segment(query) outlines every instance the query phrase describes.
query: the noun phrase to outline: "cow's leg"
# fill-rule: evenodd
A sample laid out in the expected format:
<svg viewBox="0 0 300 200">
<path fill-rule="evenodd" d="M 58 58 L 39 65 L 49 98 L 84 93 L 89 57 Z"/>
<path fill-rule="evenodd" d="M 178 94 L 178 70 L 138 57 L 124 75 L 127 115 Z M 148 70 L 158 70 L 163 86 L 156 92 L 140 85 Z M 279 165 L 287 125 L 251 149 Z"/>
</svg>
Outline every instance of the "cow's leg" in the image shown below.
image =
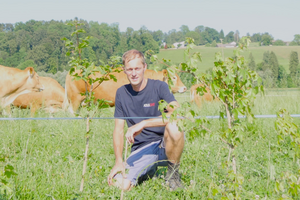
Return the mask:
<svg viewBox="0 0 300 200">
<path fill-rule="evenodd" d="M 5 106 L 2 110 L 2 115 L 11 117 L 11 109 L 10 104 L 9 106 Z"/>
<path fill-rule="evenodd" d="M 79 96 L 74 97 L 76 98 L 71 98 L 74 99 L 70 102 L 71 106 L 70 107 L 72 108 L 72 112 L 70 109 L 70 111 L 73 115 L 75 111 L 76 112 L 79 108 L 82 101 L 84 100 L 85 96 L 84 96 L 79 95 Z"/>
<path fill-rule="evenodd" d="M 38 106 L 38 105 L 33 103 L 33 104 L 30 105 L 30 109 L 31 117 L 35 116 L 35 115 L 37 111 L 40 106 Z"/>
</svg>

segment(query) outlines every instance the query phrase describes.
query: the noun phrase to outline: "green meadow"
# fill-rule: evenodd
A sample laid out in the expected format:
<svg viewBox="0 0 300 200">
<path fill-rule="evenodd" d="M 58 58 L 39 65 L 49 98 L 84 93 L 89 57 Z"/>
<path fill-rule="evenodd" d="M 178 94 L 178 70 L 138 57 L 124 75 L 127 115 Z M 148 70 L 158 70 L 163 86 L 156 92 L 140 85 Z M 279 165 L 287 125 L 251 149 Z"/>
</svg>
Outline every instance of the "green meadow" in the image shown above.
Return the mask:
<svg viewBox="0 0 300 200">
<path fill-rule="evenodd" d="M 289 74 L 289 59 L 291 51 L 296 51 L 300 56 L 300 46 L 259 46 L 256 43 L 250 44 L 250 47 L 242 53 L 247 60 L 251 51 L 255 60 L 256 64 L 262 62 L 263 56 L 264 51 L 272 51 L 276 54 L 279 64 L 283 66 Z M 223 52 L 224 57 L 229 57 L 233 55 L 233 50 L 236 48 L 222 48 L 212 47 L 198 46 L 192 51 L 199 51 L 202 56 L 202 61 L 199 65 L 199 69 L 204 72 L 208 69 L 213 67 L 215 56 L 215 52 Z M 171 60 L 173 64 L 178 64 L 184 60 L 184 49 L 161 49 L 159 55 L 158 53 L 158 58 L 163 58 Z"/>
<path fill-rule="evenodd" d="M 0 186 L 0 199 L 47 199 L 51 200 L 66 199 L 120 199 L 121 190 L 107 185 L 107 177 L 114 164 L 114 154 L 112 142 L 112 135 L 114 124 L 113 119 L 92 120 L 91 126 L 92 132 L 88 157 L 88 165 L 83 194 L 79 192 L 85 145 L 85 120 L 52 120 L 44 120 L 0 121 L 0 153 L 6 156 L 7 162 L 14 166 L 17 175 L 11 178 L 6 188 Z M 217 131 L 221 130 L 226 121 L 221 119 L 211 119 L 208 128 L 212 129 L 212 134 L 199 135 L 191 137 L 189 130 L 185 130 L 186 140 L 185 147 L 182 157 L 180 170 L 185 189 L 177 191 L 169 191 L 164 182 L 163 176 L 166 169 L 160 167 L 156 177 L 141 184 L 124 194 L 124 199 L 221 199 L 222 193 L 215 190 L 216 185 L 220 188 L 227 188 L 228 174 L 226 164 L 229 149 L 217 138 Z M 300 160 L 294 158 L 294 152 L 287 141 L 281 144 L 277 143 L 277 136 L 274 126 L 275 118 L 267 118 L 263 119 L 255 119 L 252 124 L 247 123 L 244 141 L 236 147 L 237 171 L 244 176 L 244 180 L 238 190 L 242 199 L 280 199 L 284 197 L 289 197 L 287 185 L 282 178 L 287 172 L 295 174 L 300 167 Z M 267 90 L 264 96 L 258 96 L 253 107 L 254 114 L 274 114 L 281 108 L 285 108 L 292 114 L 300 114 L 299 90 Z M 191 105 L 201 116 L 218 115 L 220 108 L 219 102 L 205 102 L 201 108 Z M 51 115 L 41 111 L 35 117 L 71 117 L 68 113 L 61 112 Z M 12 117 L 30 117 L 30 111 L 25 110 L 13 109 Z M 113 117 L 113 108 L 109 108 L 95 114 L 99 117 Z M 189 92 L 182 94 L 176 94 L 177 100 L 182 103 L 189 100 Z M 284 191 L 275 192 L 276 181 L 284 181 Z M 300 120 L 295 117 L 294 122 L 299 126 Z M 293 196 L 295 200 L 300 198 Z M 216 50 L 211 48 L 212 53 Z"/>
</svg>

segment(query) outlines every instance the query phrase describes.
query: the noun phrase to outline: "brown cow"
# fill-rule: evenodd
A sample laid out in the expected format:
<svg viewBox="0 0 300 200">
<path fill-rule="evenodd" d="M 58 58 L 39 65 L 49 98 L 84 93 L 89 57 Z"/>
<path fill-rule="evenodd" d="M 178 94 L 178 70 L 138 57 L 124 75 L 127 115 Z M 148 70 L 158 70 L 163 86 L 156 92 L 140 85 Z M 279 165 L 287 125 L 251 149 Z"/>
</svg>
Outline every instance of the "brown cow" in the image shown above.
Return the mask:
<svg viewBox="0 0 300 200">
<path fill-rule="evenodd" d="M 195 102 L 198 107 L 201 107 L 202 103 L 203 100 L 208 101 L 212 101 L 214 100 L 212 94 L 211 96 L 210 90 L 207 86 L 206 89 L 206 91 L 203 96 L 201 96 L 195 91 L 197 91 L 197 87 L 202 86 L 204 85 L 201 84 L 197 84 L 193 85 L 190 89 L 191 98 L 191 102 Z"/>
<path fill-rule="evenodd" d="M 39 78 L 37 74 L 32 67 L 28 67 L 24 70 L 17 69 L 15 68 L 7 67 L 0 65 L 0 99 L 1 99 L 0 103 L 0 107 L 6 107 L 10 105 L 19 95 L 28 93 L 34 91 L 39 91 L 42 89 L 42 85 L 39 82 Z"/>
<path fill-rule="evenodd" d="M 49 77 L 40 77 L 40 83 L 44 86 L 44 90 L 41 92 L 33 92 L 26 94 L 21 95 L 17 98 L 15 100 L 13 103 L 14 106 L 22 108 L 31 108 L 31 112 L 32 114 L 36 112 L 36 110 L 44 106 L 46 110 L 50 112 L 50 113 L 55 112 L 62 108 L 62 104 L 64 100 L 64 96 L 65 92 L 64 88 L 55 80 Z"/>
<path fill-rule="evenodd" d="M 85 97 L 80 94 L 85 92 L 85 85 L 82 80 L 76 81 L 71 79 L 73 78 L 68 74 L 66 78 L 65 93 L 65 97 L 64 108 L 66 109 L 70 102 L 69 111 L 73 114 L 79 107 L 81 103 Z M 95 91 L 94 89 L 96 99 L 103 99 L 111 101 L 110 106 L 114 106 L 115 101 L 115 97 L 117 89 L 123 85 L 130 84 L 125 74 L 123 71 L 119 73 L 112 73 L 117 77 L 117 82 L 112 81 L 114 80 L 104 81 L 98 88 L 96 83 L 95 87 L 94 85 Z M 147 78 L 159 80 L 167 82 L 167 70 L 164 70 L 156 72 L 153 70 L 146 69 L 145 76 Z M 182 82 L 177 74 L 172 78 L 174 85 L 171 89 L 173 93 L 180 93 L 185 92 L 187 88 Z M 89 85 L 88 90 L 91 89 Z M 99 73 L 98 76 L 102 74 Z"/>
</svg>

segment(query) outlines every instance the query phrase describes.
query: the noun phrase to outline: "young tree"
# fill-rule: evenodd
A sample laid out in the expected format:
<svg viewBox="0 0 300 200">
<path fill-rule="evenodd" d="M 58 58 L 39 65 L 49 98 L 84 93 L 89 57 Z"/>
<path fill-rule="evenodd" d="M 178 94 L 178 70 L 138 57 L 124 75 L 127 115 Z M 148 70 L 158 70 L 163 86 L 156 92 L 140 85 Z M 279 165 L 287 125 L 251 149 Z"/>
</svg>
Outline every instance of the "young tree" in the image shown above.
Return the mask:
<svg viewBox="0 0 300 200">
<path fill-rule="evenodd" d="M 211 47 L 216 47 L 217 45 L 216 41 L 215 40 L 211 43 Z"/>
<path fill-rule="evenodd" d="M 213 68 L 207 75 L 197 71 L 197 62 L 202 59 L 200 53 L 196 54 L 191 53 L 192 45 L 188 45 L 185 51 L 186 62 L 180 64 L 179 70 L 190 72 L 193 76 L 193 83 L 197 82 L 201 85 L 197 89 L 197 93 L 201 95 L 201 96 L 208 92 L 206 88 L 209 88 L 212 96 L 219 99 L 222 105 L 222 108 L 220 112 L 220 118 L 224 119 L 226 116 L 226 124 L 224 128 L 216 133 L 219 138 L 229 150 L 226 165 L 228 166 L 227 173 L 229 178 L 222 182 L 222 186 L 218 187 L 212 186 L 216 193 L 220 192 L 224 199 L 240 199 L 240 192 L 239 188 L 243 182 L 244 178 L 242 174 L 238 173 L 238 169 L 236 160 L 238 156 L 237 157 L 236 147 L 243 142 L 244 135 L 247 128 L 243 120 L 238 117 L 240 115 L 246 116 L 248 121 L 252 122 L 254 117 L 251 108 L 258 92 L 263 92 L 263 88 L 261 84 L 261 80 L 256 72 L 249 69 L 246 64 L 245 59 L 241 54 L 241 51 L 249 45 L 250 41 L 248 38 L 241 38 L 238 49 L 234 51 L 234 55 L 232 57 L 224 59 L 221 53 L 217 53 Z M 202 133 L 213 132 L 204 126 L 210 122 L 206 119 L 197 117 L 199 114 L 195 110 L 188 106 L 182 105 L 180 116 L 184 116 L 186 120 L 177 122 L 180 128 L 184 125 L 185 130 L 189 130 L 190 135 L 199 135 Z M 190 120 L 193 125 L 190 126 L 185 122 Z"/>
<path fill-rule="evenodd" d="M 234 35 L 234 41 L 238 43 L 240 38 L 239 33 L 239 31 L 237 29 Z"/>
<path fill-rule="evenodd" d="M 70 59 L 69 64 L 71 68 L 69 73 L 72 75 L 75 80 L 83 80 L 85 84 L 85 94 L 81 94 L 85 97 L 85 106 L 87 110 L 87 114 L 85 115 L 86 121 L 86 130 L 85 134 L 86 140 L 86 145 L 85 149 L 82 176 L 80 187 L 80 192 L 83 192 L 84 183 L 87 164 L 89 145 L 89 138 L 91 133 L 90 126 L 90 120 L 94 115 L 96 110 L 108 107 L 107 101 L 103 100 L 98 100 L 97 106 L 93 103 L 97 100 L 95 100 L 93 90 L 97 87 L 104 81 L 112 79 L 116 82 L 116 77 L 110 73 L 117 71 L 116 68 L 120 66 L 117 64 L 121 58 L 112 56 L 110 64 L 113 66 L 108 65 L 104 65 L 96 67 L 93 62 L 89 62 L 87 58 L 83 58 L 82 53 L 85 48 L 89 47 L 89 42 L 90 36 L 83 38 L 80 37 L 81 34 L 87 32 L 83 29 L 78 28 L 83 24 L 78 22 L 77 19 L 66 24 L 70 26 L 75 27 L 75 31 L 71 35 L 71 40 L 66 38 L 62 38 L 65 42 L 65 44 L 68 49 L 67 56 L 71 56 Z M 98 78 L 94 74 L 102 72 L 103 76 Z"/>
<path fill-rule="evenodd" d="M 288 84 L 287 86 L 287 74 L 285 68 L 281 65 L 279 65 L 278 76 L 278 86 L 281 88 L 287 88 Z"/>
<path fill-rule="evenodd" d="M 269 51 L 265 51 L 263 54 L 263 61 L 262 70 L 265 71 L 268 69 L 270 69 L 270 65 L 269 60 L 270 62 L 269 56 L 270 58 L 270 52 Z"/>
<path fill-rule="evenodd" d="M 277 57 L 273 51 L 272 50 L 270 54 L 269 61 L 270 67 L 272 72 L 274 81 L 277 81 L 278 79 L 279 64 L 278 63 Z"/>
<path fill-rule="evenodd" d="M 297 76 L 299 61 L 298 57 L 298 53 L 296 51 L 292 51 L 290 55 L 289 68 L 291 77 L 294 78 Z"/>
<path fill-rule="evenodd" d="M 238 117 L 239 114 L 245 115 L 251 123 L 253 116 L 250 106 L 255 98 L 255 96 L 258 92 L 263 90 L 260 80 L 257 73 L 248 69 L 244 57 L 240 55 L 240 51 L 249 45 L 250 40 L 246 38 L 242 38 L 240 42 L 240 49 L 236 50 L 233 58 L 228 58 L 224 60 L 220 54 L 216 54 L 216 59 L 215 66 L 211 74 L 204 75 L 197 80 L 205 86 L 197 89 L 200 93 L 200 94 L 204 92 L 206 87 L 209 87 L 213 96 L 221 101 L 226 113 L 220 112 L 221 117 L 227 116 L 227 121 L 228 129 L 221 137 L 228 146 L 229 148 L 229 157 L 232 162 L 232 168 L 235 174 L 237 174 L 236 167 L 236 160 L 235 155 L 233 152 L 237 144 L 242 141 L 241 135 L 244 129 Z M 254 83 L 258 83 L 256 87 Z"/>
<path fill-rule="evenodd" d="M 192 45 L 187 47 L 185 51 L 185 57 L 191 57 L 186 63 L 181 63 L 181 70 L 191 72 L 194 76 L 193 82 L 201 83 L 202 85 L 197 88 L 197 93 L 202 95 L 206 92 L 206 88 L 209 88 L 214 98 L 218 98 L 221 102 L 224 108 L 225 112 L 221 111 L 219 116 L 223 119 L 226 115 L 227 121 L 227 129 L 222 133 L 220 133 L 220 138 L 227 146 L 228 144 L 229 152 L 228 161 L 231 160 L 233 173 L 237 175 L 236 160 L 234 152 L 233 152 L 238 143 L 242 142 L 242 138 L 244 128 L 238 116 L 240 114 L 246 116 L 251 123 L 254 117 L 251 110 L 251 106 L 258 92 L 263 91 L 263 88 L 261 84 L 261 80 L 256 72 L 248 69 L 244 57 L 240 55 L 240 54 L 243 49 L 248 47 L 250 40 L 244 37 L 240 40 L 239 49 L 234 51 L 234 57 L 223 59 L 221 53 L 217 53 L 214 67 L 209 74 L 204 74 L 200 72 L 197 72 L 197 61 L 202 59 L 200 54 L 194 54 L 190 55 Z M 194 126 L 203 128 L 203 122 L 207 121 L 202 119 L 196 120 Z M 190 110 L 190 114 L 183 114 L 180 116 L 196 116 L 195 110 Z"/>
<path fill-rule="evenodd" d="M 230 43 L 234 41 L 234 32 L 232 31 L 228 33 L 225 37 L 225 43 Z"/>
<path fill-rule="evenodd" d="M 300 45 L 300 34 L 296 34 L 295 33 L 293 42 L 295 42 L 295 44 Z"/>
<path fill-rule="evenodd" d="M 300 187 L 300 172 L 299 165 L 296 164 L 296 160 L 298 163 L 300 156 L 300 130 L 297 124 L 293 122 L 293 120 L 288 111 L 281 109 L 277 113 L 277 118 L 275 122 L 275 127 L 277 134 L 278 144 L 284 143 L 284 146 L 288 146 L 292 150 L 294 155 L 293 160 L 295 163 L 295 167 L 299 166 L 298 167 L 298 173 L 294 174 L 290 172 L 282 173 L 280 178 L 277 178 L 275 186 L 275 191 L 282 196 L 286 196 L 286 198 L 293 197 L 288 199 L 296 199 L 299 197 Z"/>
<path fill-rule="evenodd" d="M 251 70 L 255 71 L 257 67 L 253 56 L 252 53 L 253 52 L 250 52 L 249 57 L 249 64 L 248 65 Z"/>
<path fill-rule="evenodd" d="M 225 38 L 224 33 L 222 28 L 219 34 L 219 38 L 221 39 L 224 39 Z"/>
</svg>

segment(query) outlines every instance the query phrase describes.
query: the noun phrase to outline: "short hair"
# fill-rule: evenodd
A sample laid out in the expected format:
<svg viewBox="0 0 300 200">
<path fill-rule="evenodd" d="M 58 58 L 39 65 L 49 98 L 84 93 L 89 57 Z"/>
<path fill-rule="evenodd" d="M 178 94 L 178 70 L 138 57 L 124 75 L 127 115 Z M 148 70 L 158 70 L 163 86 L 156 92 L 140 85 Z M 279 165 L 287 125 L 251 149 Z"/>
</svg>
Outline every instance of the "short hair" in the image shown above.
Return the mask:
<svg viewBox="0 0 300 200">
<path fill-rule="evenodd" d="M 143 53 L 137 50 L 133 49 L 131 50 L 130 50 L 124 53 L 122 57 L 122 61 L 125 68 L 125 64 L 136 58 L 140 58 L 141 61 L 144 66 L 146 63 L 145 58 Z"/>
</svg>

